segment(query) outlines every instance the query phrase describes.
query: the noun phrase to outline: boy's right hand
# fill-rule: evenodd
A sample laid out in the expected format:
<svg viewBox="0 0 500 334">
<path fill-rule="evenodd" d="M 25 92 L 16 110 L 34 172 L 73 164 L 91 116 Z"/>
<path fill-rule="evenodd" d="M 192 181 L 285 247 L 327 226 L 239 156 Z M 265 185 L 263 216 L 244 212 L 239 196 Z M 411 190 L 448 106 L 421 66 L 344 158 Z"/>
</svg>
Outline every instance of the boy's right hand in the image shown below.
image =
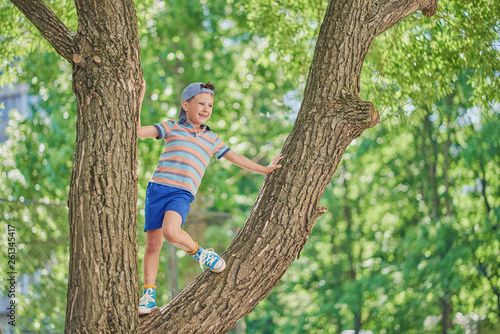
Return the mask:
<svg viewBox="0 0 500 334">
<path fill-rule="evenodd" d="M 282 165 L 278 165 L 279 161 L 284 157 L 282 156 L 284 155 L 280 154 L 276 156 L 275 156 L 272 161 L 266 168 L 266 174 L 268 174 L 272 172 L 277 169 L 282 167 Z"/>
</svg>

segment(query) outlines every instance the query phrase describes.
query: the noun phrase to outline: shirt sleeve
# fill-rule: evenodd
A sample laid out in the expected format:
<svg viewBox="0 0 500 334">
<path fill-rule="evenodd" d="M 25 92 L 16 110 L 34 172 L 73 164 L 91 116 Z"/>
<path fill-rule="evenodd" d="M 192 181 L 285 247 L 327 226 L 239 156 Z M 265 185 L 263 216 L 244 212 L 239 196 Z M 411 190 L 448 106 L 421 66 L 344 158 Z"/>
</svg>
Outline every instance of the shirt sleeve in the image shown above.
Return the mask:
<svg viewBox="0 0 500 334">
<path fill-rule="evenodd" d="M 158 139 L 163 139 L 168 137 L 173 127 L 173 121 L 170 120 L 168 121 L 155 124 L 154 125 L 157 129 L 159 133 L 159 136 L 155 138 Z"/>
<path fill-rule="evenodd" d="M 219 159 L 220 159 L 231 149 L 217 136 L 216 138 L 214 151 L 214 155 Z"/>
</svg>

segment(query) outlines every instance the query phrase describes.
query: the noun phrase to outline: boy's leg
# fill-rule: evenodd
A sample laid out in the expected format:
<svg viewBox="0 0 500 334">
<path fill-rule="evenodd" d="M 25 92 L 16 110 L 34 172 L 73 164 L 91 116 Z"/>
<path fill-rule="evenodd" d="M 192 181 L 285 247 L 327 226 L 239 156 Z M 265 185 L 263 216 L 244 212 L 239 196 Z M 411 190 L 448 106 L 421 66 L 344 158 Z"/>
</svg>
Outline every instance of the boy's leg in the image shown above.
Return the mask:
<svg viewBox="0 0 500 334">
<path fill-rule="evenodd" d="M 226 266 L 226 264 L 223 259 L 212 250 L 201 248 L 191 237 L 187 232 L 182 229 L 182 219 L 181 215 L 174 211 L 166 211 L 163 220 L 163 235 L 167 241 L 175 246 L 183 249 L 197 261 L 208 267 L 215 272 L 222 272 Z"/>
<path fill-rule="evenodd" d="M 157 308 L 156 301 L 156 288 L 155 283 L 159 265 L 159 256 L 163 242 L 163 238 L 161 228 L 158 229 L 146 231 L 146 247 L 143 262 L 144 281 L 143 294 L 139 304 L 139 315 L 148 314 L 153 310 Z"/>
<path fill-rule="evenodd" d="M 144 281 L 144 285 L 155 285 L 155 283 L 159 265 L 159 257 L 163 242 L 162 231 L 160 227 L 159 229 L 151 230 L 146 231 L 146 244 L 144 257 L 143 262 Z"/>
<path fill-rule="evenodd" d="M 197 245 L 189 235 L 188 233 L 181 229 L 182 221 L 182 217 L 177 212 L 171 211 L 167 211 L 164 216 L 163 227 L 159 229 L 151 230 L 146 231 L 146 247 L 143 261 L 144 285 L 155 285 L 159 264 L 159 257 L 163 242 L 163 238 L 177 247 L 181 248 L 189 252 L 197 251 Z"/>
<path fill-rule="evenodd" d="M 174 211 L 167 211 L 164 215 L 163 225 L 162 229 L 163 237 L 170 243 L 177 247 L 187 251 L 188 252 L 195 252 L 197 249 L 197 245 L 194 241 L 189 234 L 182 229 L 182 218 L 180 214 Z"/>
<path fill-rule="evenodd" d="M 163 235 L 168 242 L 171 243 L 177 247 L 185 250 L 196 260 L 202 264 L 208 266 L 212 271 L 217 272 L 223 271 L 226 265 L 224 260 L 212 250 L 206 250 L 202 248 L 190 237 L 188 233 L 182 230 L 182 218 L 180 214 L 174 211 L 167 211 L 164 216 L 162 231 L 163 229 Z"/>
</svg>

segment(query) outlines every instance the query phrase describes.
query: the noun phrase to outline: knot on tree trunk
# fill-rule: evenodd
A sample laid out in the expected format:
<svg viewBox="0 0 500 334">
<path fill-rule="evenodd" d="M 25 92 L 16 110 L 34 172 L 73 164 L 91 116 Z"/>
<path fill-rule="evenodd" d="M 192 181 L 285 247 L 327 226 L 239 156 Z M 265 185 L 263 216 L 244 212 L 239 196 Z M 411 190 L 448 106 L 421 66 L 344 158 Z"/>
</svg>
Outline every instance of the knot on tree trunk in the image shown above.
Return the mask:
<svg viewBox="0 0 500 334">
<path fill-rule="evenodd" d="M 95 55 L 94 57 L 93 55 L 93 60 L 99 68 L 100 66 L 101 68 L 101 62 L 102 64 L 101 58 L 99 56 Z"/>
<path fill-rule="evenodd" d="M 339 115 L 345 120 L 353 125 L 360 130 L 359 136 L 365 130 L 375 125 L 380 122 L 380 117 L 377 110 L 375 110 L 373 104 L 370 102 L 361 100 L 357 95 L 346 95 L 335 98 L 328 103 L 328 109 L 331 113 Z"/>
<path fill-rule="evenodd" d="M 427 17 L 431 17 L 435 15 L 437 10 L 437 4 L 438 0 L 432 0 L 430 4 L 422 9 L 422 11 L 423 15 Z"/>
<path fill-rule="evenodd" d="M 73 53 L 72 59 L 74 63 L 84 70 L 86 70 L 86 62 L 84 58 L 79 55 L 75 53 L 74 55 Z"/>
</svg>

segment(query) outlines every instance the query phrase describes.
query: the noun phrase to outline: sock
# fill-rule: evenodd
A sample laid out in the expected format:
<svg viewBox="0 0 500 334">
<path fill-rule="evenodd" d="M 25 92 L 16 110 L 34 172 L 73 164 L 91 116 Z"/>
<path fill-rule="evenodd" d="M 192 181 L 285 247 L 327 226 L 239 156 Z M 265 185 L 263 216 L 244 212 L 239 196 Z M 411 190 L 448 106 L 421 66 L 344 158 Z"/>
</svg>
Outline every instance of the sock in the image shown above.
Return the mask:
<svg viewBox="0 0 500 334">
<path fill-rule="evenodd" d="M 145 290 L 149 288 L 154 288 L 156 291 L 157 287 L 158 286 L 152 285 L 144 285 L 143 287 L 142 285 L 142 290 Z"/>
<path fill-rule="evenodd" d="M 196 242 L 195 241 L 196 246 L 196 250 L 192 252 L 186 252 L 190 255 L 192 255 L 196 253 L 199 249 L 199 244 Z"/>
</svg>

